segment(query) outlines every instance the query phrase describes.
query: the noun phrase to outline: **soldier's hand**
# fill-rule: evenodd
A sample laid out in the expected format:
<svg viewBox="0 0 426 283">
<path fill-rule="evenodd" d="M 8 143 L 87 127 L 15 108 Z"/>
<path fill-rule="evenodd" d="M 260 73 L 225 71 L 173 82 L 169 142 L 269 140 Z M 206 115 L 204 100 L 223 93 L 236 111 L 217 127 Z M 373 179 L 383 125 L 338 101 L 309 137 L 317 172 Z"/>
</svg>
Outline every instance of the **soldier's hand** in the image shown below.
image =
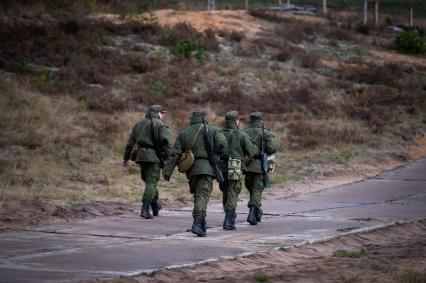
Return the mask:
<svg viewBox="0 0 426 283">
<path fill-rule="evenodd" d="M 122 166 L 127 167 L 128 165 L 128 160 L 123 160 L 122 162 Z"/>
<path fill-rule="evenodd" d="M 167 181 L 170 181 L 170 176 L 168 175 L 163 174 L 163 178 Z"/>
</svg>

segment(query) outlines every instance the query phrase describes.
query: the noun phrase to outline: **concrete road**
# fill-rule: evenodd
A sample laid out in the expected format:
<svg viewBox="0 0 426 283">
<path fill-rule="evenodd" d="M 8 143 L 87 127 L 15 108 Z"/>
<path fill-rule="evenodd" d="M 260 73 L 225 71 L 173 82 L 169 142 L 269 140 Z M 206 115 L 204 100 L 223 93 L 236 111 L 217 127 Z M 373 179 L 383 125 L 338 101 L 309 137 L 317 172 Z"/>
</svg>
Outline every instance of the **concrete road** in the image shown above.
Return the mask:
<svg viewBox="0 0 426 283">
<path fill-rule="evenodd" d="M 264 219 L 259 226 L 250 226 L 245 221 L 247 210 L 245 201 L 240 201 L 237 231 L 224 231 L 221 226 L 224 215 L 219 202 L 213 203 L 209 206 L 208 219 L 208 238 L 198 238 L 188 231 L 192 223 L 191 208 L 163 210 L 160 217 L 150 220 L 141 219 L 138 215 L 128 215 L 82 220 L 61 224 L 53 224 L 27 230 L 16 230 L 0 234 L 0 282 L 53 282 L 74 281 L 98 277 L 142 274 L 161 268 L 174 267 L 227 257 L 238 256 L 270 249 L 301 244 L 362 230 L 387 225 L 396 221 L 426 218 L 426 159 L 422 159 L 391 171 L 384 172 L 378 176 L 364 181 L 325 190 L 317 193 L 291 198 L 264 201 Z"/>
</svg>

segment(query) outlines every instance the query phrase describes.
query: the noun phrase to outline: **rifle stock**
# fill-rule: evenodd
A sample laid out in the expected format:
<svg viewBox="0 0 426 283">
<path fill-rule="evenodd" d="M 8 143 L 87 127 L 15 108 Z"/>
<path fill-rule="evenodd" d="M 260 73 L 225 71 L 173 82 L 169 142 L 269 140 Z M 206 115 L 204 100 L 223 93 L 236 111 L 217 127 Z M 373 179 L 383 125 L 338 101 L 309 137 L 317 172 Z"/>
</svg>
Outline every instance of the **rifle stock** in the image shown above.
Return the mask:
<svg viewBox="0 0 426 283">
<path fill-rule="evenodd" d="M 266 151 L 266 143 L 264 139 L 264 127 L 262 124 L 261 146 L 261 159 L 263 175 L 263 183 L 264 187 L 271 187 L 271 185 L 268 173 L 268 163 Z"/>
<path fill-rule="evenodd" d="M 208 129 L 205 119 L 203 117 L 203 123 L 204 127 L 203 134 L 203 138 L 205 147 L 208 154 L 208 158 L 209 162 L 213 169 L 213 172 L 216 178 L 219 183 L 223 183 L 224 182 L 224 178 L 222 173 L 220 169 L 219 170 L 218 162 L 214 155 L 214 153 L 212 147 L 212 141 L 211 141 L 209 136 Z"/>
</svg>

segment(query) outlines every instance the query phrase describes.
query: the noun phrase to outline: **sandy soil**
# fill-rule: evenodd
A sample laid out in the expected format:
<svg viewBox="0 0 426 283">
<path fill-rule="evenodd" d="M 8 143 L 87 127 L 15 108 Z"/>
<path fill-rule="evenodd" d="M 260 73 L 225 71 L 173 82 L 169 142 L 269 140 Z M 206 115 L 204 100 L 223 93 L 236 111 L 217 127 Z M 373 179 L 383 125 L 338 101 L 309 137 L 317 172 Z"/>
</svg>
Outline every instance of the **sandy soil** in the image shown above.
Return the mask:
<svg viewBox="0 0 426 283">
<path fill-rule="evenodd" d="M 246 257 L 207 263 L 197 266 L 174 270 L 164 270 L 156 272 L 149 276 L 140 276 L 133 278 L 129 278 L 94 280 L 90 282 L 426 282 L 426 219 L 415 222 L 390 226 L 365 233 L 351 234 L 339 237 L 329 241 L 256 254 Z M 333 252 L 344 250 L 350 254 L 341 257 L 333 256 Z"/>
<path fill-rule="evenodd" d="M 19 228 L 47 223 L 67 221 L 74 219 L 88 218 L 102 216 L 115 215 L 135 212 L 139 207 L 135 204 L 127 203 L 109 202 L 93 201 L 73 204 L 65 207 L 56 204 L 43 201 L 8 201 L 6 202 L 0 202 L 0 232 L 15 228 Z"/>
<path fill-rule="evenodd" d="M 217 30 L 231 30 L 243 32 L 247 34 L 254 34 L 260 32 L 262 29 L 262 23 L 263 21 L 250 16 L 244 11 L 217 11 L 205 13 L 195 12 L 178 12 L 171 10 L 160 10 L 155 13 L 158 23 L 162 25 L 175 25 L 181 22 L 185 22 L 200 30 L 212 29 Z"/>
</svg>

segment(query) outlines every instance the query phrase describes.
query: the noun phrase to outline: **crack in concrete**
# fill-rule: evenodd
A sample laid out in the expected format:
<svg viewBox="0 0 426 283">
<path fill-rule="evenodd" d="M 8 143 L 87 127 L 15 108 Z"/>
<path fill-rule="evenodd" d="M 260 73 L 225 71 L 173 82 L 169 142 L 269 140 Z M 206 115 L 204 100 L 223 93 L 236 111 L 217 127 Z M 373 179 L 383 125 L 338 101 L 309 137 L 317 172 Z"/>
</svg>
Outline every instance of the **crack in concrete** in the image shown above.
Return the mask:
<svg viewBox="0 0 426 283">
<path fill-rule="evenodd" d="M 370 179 L 380 180 L 384 180 L 397 181 L 401 181 L 412 182 L 410 181 L 417 182 L 426 182 L 426 179 L 419 179 L 403 178 L 404 179 L 396 178 L 379 177 L 375 177 Z"/>
</svg>

